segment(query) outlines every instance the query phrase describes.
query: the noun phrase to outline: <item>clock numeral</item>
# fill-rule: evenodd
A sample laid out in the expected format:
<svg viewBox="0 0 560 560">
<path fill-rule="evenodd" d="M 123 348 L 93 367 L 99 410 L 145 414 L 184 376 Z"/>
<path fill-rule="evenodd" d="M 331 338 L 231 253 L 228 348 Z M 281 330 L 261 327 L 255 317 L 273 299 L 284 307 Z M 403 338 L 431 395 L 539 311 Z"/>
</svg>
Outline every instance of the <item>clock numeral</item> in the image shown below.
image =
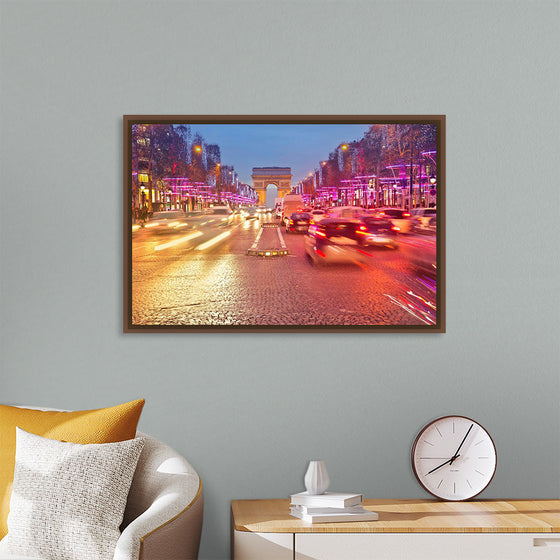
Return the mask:
<svg viewBox="0 0 560 560">
<path fill-rule="evenodd" d="M 453 493 L 456 494 L 456 483 L 454 482 L 453 486 L 454 488 Z"/>
<path fill-rule="evenodd" d="M 443 479 L 442 478 L 437 487 L 439 489 L 442 483 L 443 483 Z"/>
<path fill-rule="evenodd" d="M 478 457 L 478 459 L 489 459 L 489 457 Z"/>
<path fill-rule="evenodd" d="M 441 437 L 443 438 L 443 436 L 440 431 L 438 427 L 436 425 L 436 429 L 438 433 L 440 436 Z"/>
<path fill-rule="evenodd" d="M 426 440 L 423 440 L 424 442 L 432 446 L 434 446 L 434 444 Z"/>
<path fill-rule="evenodd" d="M 486 440 L 482 439 L 484 440 L 481 440 L 475 444 L 474 445 L 476 446 L 484 442 Z"/>
<path fill-rule="evenodd" d="M 485 476 L 485 474 L 481 472 L 480 471 L 475 469 L 475 472 L 479 473 L 480 475 Z"/>
<path fill-rule="evenodd" d="M 470 488 L 472 489 L 472 486 L 469 480 L 467 478 L 466 481 Z"/>
</svg>

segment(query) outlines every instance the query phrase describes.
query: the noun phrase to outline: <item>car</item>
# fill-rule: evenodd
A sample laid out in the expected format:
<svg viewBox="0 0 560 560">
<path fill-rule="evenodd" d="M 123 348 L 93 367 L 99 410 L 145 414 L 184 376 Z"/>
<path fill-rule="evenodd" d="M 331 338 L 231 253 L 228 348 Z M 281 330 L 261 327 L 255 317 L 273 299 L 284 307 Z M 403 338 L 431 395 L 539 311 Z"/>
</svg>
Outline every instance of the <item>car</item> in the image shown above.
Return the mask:
<svg viewBox="0 0 560 560">
<path fill-rule="evenodd" d="M 259 214 L 257 209 L 253 207 L 250 207 L 246 209 L 244 213 L 244 218 L 247 220 L 259 219 Z"/>
<path fill-rule="evenodd" d="M 436 232 L 423 235 L 416 235 L 406 236 L 406 239 L 401 240 L 400 249 L 404 257 L 413 268 L 421 270 L 435 276 L 437 272 L 437 241 Z"/>
<path fill-rule="evenodd" d="M 328 210 L 328 216 L 333 217 L 353 219 L 360 219 L 365 212 L 364 208 L 357 206 L 341 206 L 337 207 L 333 207 Z"/>
<path fill-rule="evenodd" d="M 424 235 L 432 235 L 437 233 L 437 216 L 433 216 L 428 218 L 426 223 L 418 226 L 414 226 L 413 232 Z"/>
<path fill-rule="evenodd" d="M 321 219 L 326 216 L 326 212 L 324 210 L 320 209 L 315 209 L 310 212 L 313 221 L 317 221 Z"/>
<path fill-rule="evenodd" d="M 361 245 L 368 247 L 385 247 L 393 249 L 397 249 L 399 245 L 397 238 L 397 230 L 390 220 L 380 216 L 366 216 L 362 217 L 362 224 L 357 229 L 358 238 Z"/>
<path fill-rule="evenodd" d="M 362 224 L 359 220 L 345 218 L 327 217 L 316 223 L 310 224 L 305 240 L 305 247 L 306 255 L 311 262 L 316 265 L 331 263 L 353 263 L 357 264 L 363 261 L 365 253 L 361 247 L 357 231 Z"/>
<path fill-rule="evenodd" d="M 285 229 L 287 233 L 296 232 L 307 232 L 311 219 L 311 215 L 308 213 L 292 213 L 289 217 L 286 223 Z"/>
<path fill-rule="evenodd" d="M 398 228 L 398 233 L 409 233 L 411 230 L 411 225 L 412 225 L 410 212 L 404 209 L 390 207 L 381 208 L 375 209 L 375 214 L 380 214 L 388 219 L 392 222 L 394 226 Z"/>
<path fill-rule="evenodd" d="M 186 213 L 182 210 L 170 210 L 168 211 L 162 211 L 154 212 L 149 219 L 145 222 L 144 227 L 150 230 L 151 233 L 158 234 L 176 233 L 180 229 L 184 228 L 188 226 Z"/>
<path fill-rule="evenodd" d="M 231 223 L 233 219 L 233 211 L 227 206 L 216 205 L 208 209 L 208 214 L 216 219 L 218 219 L 222 222 L 227 223 Z"/>
<path fill-rule="evenodd" d="M 411 229 L 414 231 L 420 231 L 425 230 L 428 226 L 431 219 L 437 217 L 437 210 L 434 206 L 429 208 L 416 208 L 411 211 Z"/>
</svg>

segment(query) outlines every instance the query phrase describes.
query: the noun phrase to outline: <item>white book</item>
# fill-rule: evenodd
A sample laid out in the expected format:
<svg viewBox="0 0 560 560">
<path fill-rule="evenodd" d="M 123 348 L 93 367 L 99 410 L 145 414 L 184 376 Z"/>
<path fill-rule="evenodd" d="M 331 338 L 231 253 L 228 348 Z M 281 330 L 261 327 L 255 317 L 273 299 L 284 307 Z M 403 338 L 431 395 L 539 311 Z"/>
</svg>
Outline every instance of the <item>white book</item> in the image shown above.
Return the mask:
<svg viewBox="0 0 560 560">
<path fill-rule="evenodd" d="M 308 514 L 304 513 L 299 509 L 295 507 L 290 507 L 291 515 L 300 519 L 303 521 L 311 523 L 355 522 L 375 521 L 378 520 L 378 514 L 362 508 L 361 512 L 332 513 L 322 514 Z"/>
<path fill-rule="evenodd" d="M 302 492 L 297 494 L 291 495 L 291 505 L 303 505 L 311 507 L 332 507 L 343 508 L 361 504 L 363 499 L 362 494 L 331 492 L 327 492 L 317 495 L 311 495 L 306 492 Z"/>
<path fill-rule="evenodd" d="M 345 507 L 319 507 L 300 505 L 293 505 L 292 507 L 305 514 L 339 513 L 343 513 L 362 512 L 364 508 L 360 505 L 351 506 Z"/>
</svg>

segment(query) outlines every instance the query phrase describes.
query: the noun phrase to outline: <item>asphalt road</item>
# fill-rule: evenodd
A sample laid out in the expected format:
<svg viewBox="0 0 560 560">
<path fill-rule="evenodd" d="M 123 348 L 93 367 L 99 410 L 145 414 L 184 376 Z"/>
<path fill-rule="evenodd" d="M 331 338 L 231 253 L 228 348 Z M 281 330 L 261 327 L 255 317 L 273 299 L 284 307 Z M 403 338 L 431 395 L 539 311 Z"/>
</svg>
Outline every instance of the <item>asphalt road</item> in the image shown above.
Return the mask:
<svg viewBox="0 0 560 560">
<path fill-rule="evenodd" d="M 147 228 L 132 233 L 132 320 L 135 325 L 231 326 L 330 325 L 343 326 L 400 325 L 404 326 L 433 325 L 435 321 L 435 279 L 413 265 L 410 257 L 426 239 L 421 236 L 402 236 L 402 245 L 398 250 L 372 249 L 366 263 L 326 266 L 318 268 L 311 265 L 305 255 L 303 234 L 281 233 L 290 255 L 279 257 L 259 257 L 247 255 L 247 250 L 253 246 L 261 227 L 260 220 L 244 220 L 237 216 L 231 224 L 221 222 L 219 218 L 201 217 L 188 219 L 188 226 L 165 235 L 157 235 Z"/>
</svg>

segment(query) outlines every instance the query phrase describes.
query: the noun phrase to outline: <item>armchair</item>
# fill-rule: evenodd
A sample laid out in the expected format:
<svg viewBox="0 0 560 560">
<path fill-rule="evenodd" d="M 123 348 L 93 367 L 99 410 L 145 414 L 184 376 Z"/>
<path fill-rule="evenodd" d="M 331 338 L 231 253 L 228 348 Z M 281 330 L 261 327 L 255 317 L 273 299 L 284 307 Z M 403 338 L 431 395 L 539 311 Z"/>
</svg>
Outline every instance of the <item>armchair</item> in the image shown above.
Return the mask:
<svg viewBox="0 0 560 560">
<path fill-rule="evenodd" d="M 138 432 L 137 436 L 143 437 L 145 442 L 131 486 L 124 518 L 121 528 L 122 532 L 115 551 L 114 560 L 196 560 L 198 556 L 203 516 L 203 499 L 202 484 L 199 477 L 191 465 L 181 456 L 168 446 L 154 438 Z"/>
</svg>

